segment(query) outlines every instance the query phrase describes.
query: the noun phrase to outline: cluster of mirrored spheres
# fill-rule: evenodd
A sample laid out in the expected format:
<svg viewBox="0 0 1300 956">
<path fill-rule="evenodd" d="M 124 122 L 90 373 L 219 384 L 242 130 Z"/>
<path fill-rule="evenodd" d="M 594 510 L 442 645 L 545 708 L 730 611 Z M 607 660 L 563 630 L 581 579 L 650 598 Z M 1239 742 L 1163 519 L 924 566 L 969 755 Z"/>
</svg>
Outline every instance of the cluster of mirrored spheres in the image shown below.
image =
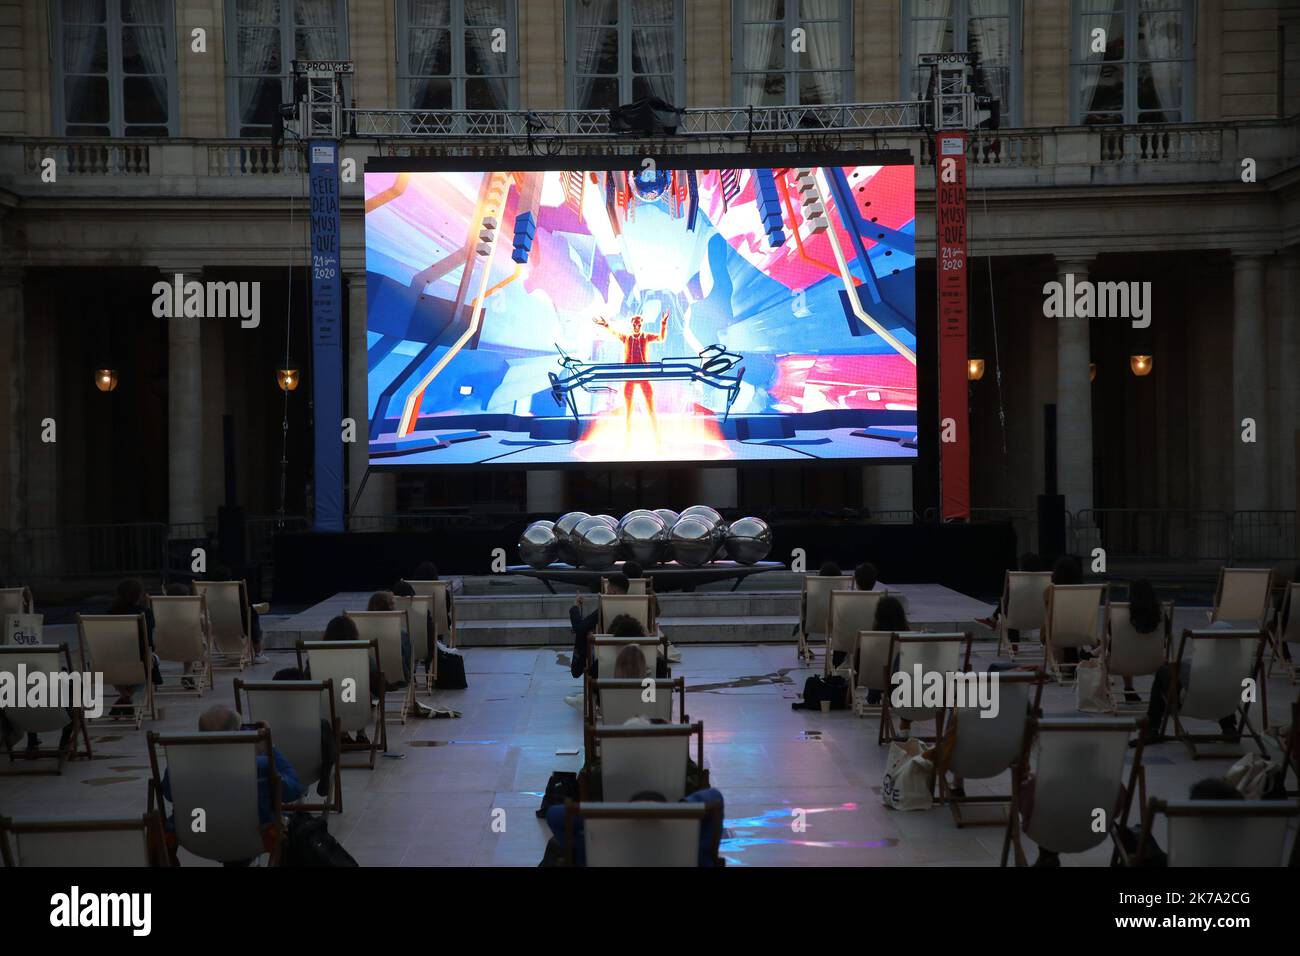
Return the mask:
<svg viewBox="0 0 1300 956">
<path fill-rule="evenodd" d="M 687 567 L 701 567 L 722 555 L 741 564 L 752 565 L 764 559 L 772 548 L 772 529 L 761 518 L 744 517 L 730 523 L 711 507 L 697 504 L 678 513 L 668 509 L 635 509 L 618 520 L 608 515 L 591 515 L 584 512 L 569 512 L 555 521 L 544 520 L 533 522 L 523 532 L 517 545 L 523 562 L 541 570 L 557 561 L 595 571 L 610 569 L 619 560 L 634 560 L 646 567 L 671 561 Z"/>
</svg>

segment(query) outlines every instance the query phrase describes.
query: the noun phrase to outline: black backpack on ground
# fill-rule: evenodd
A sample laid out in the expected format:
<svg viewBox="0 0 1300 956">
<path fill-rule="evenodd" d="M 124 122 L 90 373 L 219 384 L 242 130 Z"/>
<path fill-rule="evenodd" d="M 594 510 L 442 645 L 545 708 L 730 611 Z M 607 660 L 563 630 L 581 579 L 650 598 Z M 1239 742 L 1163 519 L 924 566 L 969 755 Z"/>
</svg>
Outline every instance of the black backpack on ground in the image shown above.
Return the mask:
<svg viewBox="0 0 1300 956">
<path fill-rule="evenodd" d="M 292 815 L 288 826 L 287 843 L 280 865 L 291 867 L 358 867 L 358 863 L 328 831 L 326 817 L 299 812 Z"/>
<path fill-rule="evenodd" d="M 556 771 L 551 774 L 545 789 L 541 805 L 536 812 L 537 818 L 544 818 L 548 810 L 551 806 L 564 803 L 566 799 L 579 800 L 580 792 L 577 772 L 567 771 Z"/>
<path fill-rule="evenodd" d="M 439 689 L 467 689 L 467 684 L 464 659 L 459 652 L 447 648 L 440 643 L 437 646 L 437 676 L 435 680 L 435 687 Z"/>
<path fill-rule="evenodd" d="M 845 678 L 837 675 L 826 678 L 815 674 L 807 679 L 804 686 L 802 703 L 796 702 L 791 705 L 794 710 L 802 709 L 819 710 L 823 700 L 829 700 L 831 710 L 847 709 L 847 682 Z"/>
</svg>

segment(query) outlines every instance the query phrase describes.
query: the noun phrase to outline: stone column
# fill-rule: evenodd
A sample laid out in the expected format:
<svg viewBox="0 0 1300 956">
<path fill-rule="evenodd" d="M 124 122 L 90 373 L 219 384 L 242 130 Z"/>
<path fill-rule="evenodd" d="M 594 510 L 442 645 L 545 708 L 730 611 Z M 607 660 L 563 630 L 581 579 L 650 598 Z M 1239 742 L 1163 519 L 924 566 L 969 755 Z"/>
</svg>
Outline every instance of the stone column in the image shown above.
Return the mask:
<svg viewBox="0 0 1300 956">
<path fill-rule="evenodd" d="M 1229 438 L 1233 448 L 1233 511 L 1267 508 L 1268 468 L 1267 447 L 1278 436 L 1270 435 L 1266 421 L 1266 362 L 1267 348 L 1263 293 L 1263 257 L 1258 255 L 1234 256 L 1233 300 L 1232 384 L 1233 422 Z M 1252 418 L 1255 424 L 1255 442 L 1242 441 L 1243 419 Z"/>
<path fill-rule="evenodd" d="M 0 272 L 0 367 L 7 369 L 7 381 L 0 398 L 4 405 L 4 415 L 0 422 L 0 446 L 3 450 L 4 472 L 0 477 L 0 510 L 0 528 L 15 530 L 25 527 L 26 522 L 24 485 L 23 480 L 28 411 L 25 399 L 27 380 L 25 337 L 25 318 L 22 270 L 6 269 Z"/>
<path fill-rule="evenodd" d="M 174 526 L 203 522 L 203 449 L 201 343 L 201 321 L 223 321 L 182 316 L 167 319 L 168 347 L 168 451 L 169 525 Z M 185 274 L 185 281 L 202 281 L 201 275 L 193 271 Z"/>
<path fill-rule="evenodd" d="M 1057 321 L 1057 455 L 1058 491 L 1065 496 L 1065 508 L 1073 514 L 1093 508 L 1093 467 L 1091 389 L 1089 378 L 1090 348 L 1090 319 L 1061 317 Z M 1075 285 L 1088 279 L 1088 260 L 1057 259 L 1057 280 L 1066 286 L 1067 276 L 1072 275 Z"/>
<path fill-rule="evenodd" d="M 1277 398 L 1275 418 L 1270 424 L 1278 437 L 1267 444 L 1277 449 L 1279 458 L 1274 467 L 1277 482 L 1274 498 L 1275 506 L 1287 510 L 1294 507 L 1297 495 L 1296 433 L 1300 418 L 1300 381 L 1295 373 L 1300 366 L 1300 257 L 1284 253 L 1279 259 L 1281 278 L 1279 302 L 1278 378 L 1275 384 Z"/>
<path fill-rule="evenodd" d="M 367 384 L 368 374 L 366 323 L 366 280 L 364 271 L 346 274 L 348 303 L 347 415 L 356 422 L 356 441 L 346 446 L 348 484 L 346 505 L 350 508 L 365 473 L 369 455 L 369 405 Z M 366 482 L 364 493 L 357 503 L 354 514 L 373 515 L 392 514 L 396 507 L 395 478 L 392 474 L 372 472 Z"/>
</svg>

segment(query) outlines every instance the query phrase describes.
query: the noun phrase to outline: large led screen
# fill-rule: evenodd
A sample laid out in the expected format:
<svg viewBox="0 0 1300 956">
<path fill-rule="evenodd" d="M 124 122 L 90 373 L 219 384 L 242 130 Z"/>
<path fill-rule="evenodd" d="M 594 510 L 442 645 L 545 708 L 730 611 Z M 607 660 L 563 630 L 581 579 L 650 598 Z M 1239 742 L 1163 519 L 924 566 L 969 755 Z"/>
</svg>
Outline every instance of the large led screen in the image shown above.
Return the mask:
<svg viewBox="0 0 1300 956">
<path fill-rule="evenodd" d="M 724 463 L 915 458 L 917 411 L 913 167 L 892 152 L 827 156 L 789 155 L 790 166 L 750 165 L 760 157 L 743 154 L 673 157 L 672 166 L 597 158 L 575 168 L 473 170 L 372 164 L 365 175 L 368 385 L 372 466 L 558 466 L 594 463 Z"/>
</svg>

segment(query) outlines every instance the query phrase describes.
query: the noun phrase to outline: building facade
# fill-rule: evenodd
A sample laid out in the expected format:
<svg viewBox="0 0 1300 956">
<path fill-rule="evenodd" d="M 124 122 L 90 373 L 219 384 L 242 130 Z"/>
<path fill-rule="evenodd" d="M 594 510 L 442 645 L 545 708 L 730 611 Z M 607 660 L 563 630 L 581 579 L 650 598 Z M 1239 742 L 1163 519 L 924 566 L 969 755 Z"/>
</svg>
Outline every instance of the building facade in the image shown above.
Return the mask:
<svg viewBox="0 0 1300 956">
<path fill-rule="evenodd" d="M 1265 548 L 1294 555 L 1300 346 L 1300 2 L 1284 0 L 264 0 L 0 0 L 0 453 L 0 527 L 15 531 L 107 524 L 210 525 L 229 488 L 223 460 L 223 416 L 234 425 L 233 493 L 251 515 L 306 514 L 310 507 L 310 387 L 284 394 L 275 379 L 288 354 L 310 374 L 306 171 L 297 145 L 271 146 L 277 106 L 292 97 L 289 64 L 295 58 L 348 58 L 356 65 L 344 94 L 360 110 L 596 110 L 651 94 L 688 108 L 829 106 L 909 101 L 928 95 L 919 53 L 969 52 L 975 92 L 998 99 L 1000 128 L 977 130 L 970 148 L 971 350 L 989 370 L 970 387 L 972 496 L 977 515 L 1028 517 L 1053 476 L 1078 527 L 1098 527 L 1109 514 L 1134 546 L 1217 559 L 1233 527 L 1284 536 Z M 913 467 L 607 472 L 369 477 L 355 513 L 372 516 L 456 505 L 498 510 L 632 507 L 699 499 L 743 509 L 866 507 L 879 515 L 923 512 L 936 502 L 937 407 L 930 403 L 921 462 Z M 934 326 L 934 172 L 930 137 L 918 130 L 864 127 L 831 133 L 760 132 L 752 140 L 764 148 L 908 147 L 918 161 L 918 322 Z M 365 430 L 363 199 L 360 179 L 342 184 L 348 337 L 347 408 Z M 152 287 L 179 274 L 187 280 L 260 282 L 260 320 L 157 318 Z M 1046 316 L 1044 285 L 1055 282 L 1130 282 L 1149 290 L 1150 322 Z M 344 141 L 344 158 L 524 150 L 518 137 L 474 138 L 457 127 L 424 139 L 359 136 Z M 566 151 L 744 149 L 747 135 L 632 143 L 597 138 L 563 143 Z M 350 449 L 348 501 L 358 493 L 364 472 L 365 434 Z M 1046 454 L 1045 416 L 1056 420 L 1057 455 Z M 117 373 L 113 391 L 95 387 L 99 368 Z M 934 390 L 933 349 L 919 391 Z"/>
</svg>

